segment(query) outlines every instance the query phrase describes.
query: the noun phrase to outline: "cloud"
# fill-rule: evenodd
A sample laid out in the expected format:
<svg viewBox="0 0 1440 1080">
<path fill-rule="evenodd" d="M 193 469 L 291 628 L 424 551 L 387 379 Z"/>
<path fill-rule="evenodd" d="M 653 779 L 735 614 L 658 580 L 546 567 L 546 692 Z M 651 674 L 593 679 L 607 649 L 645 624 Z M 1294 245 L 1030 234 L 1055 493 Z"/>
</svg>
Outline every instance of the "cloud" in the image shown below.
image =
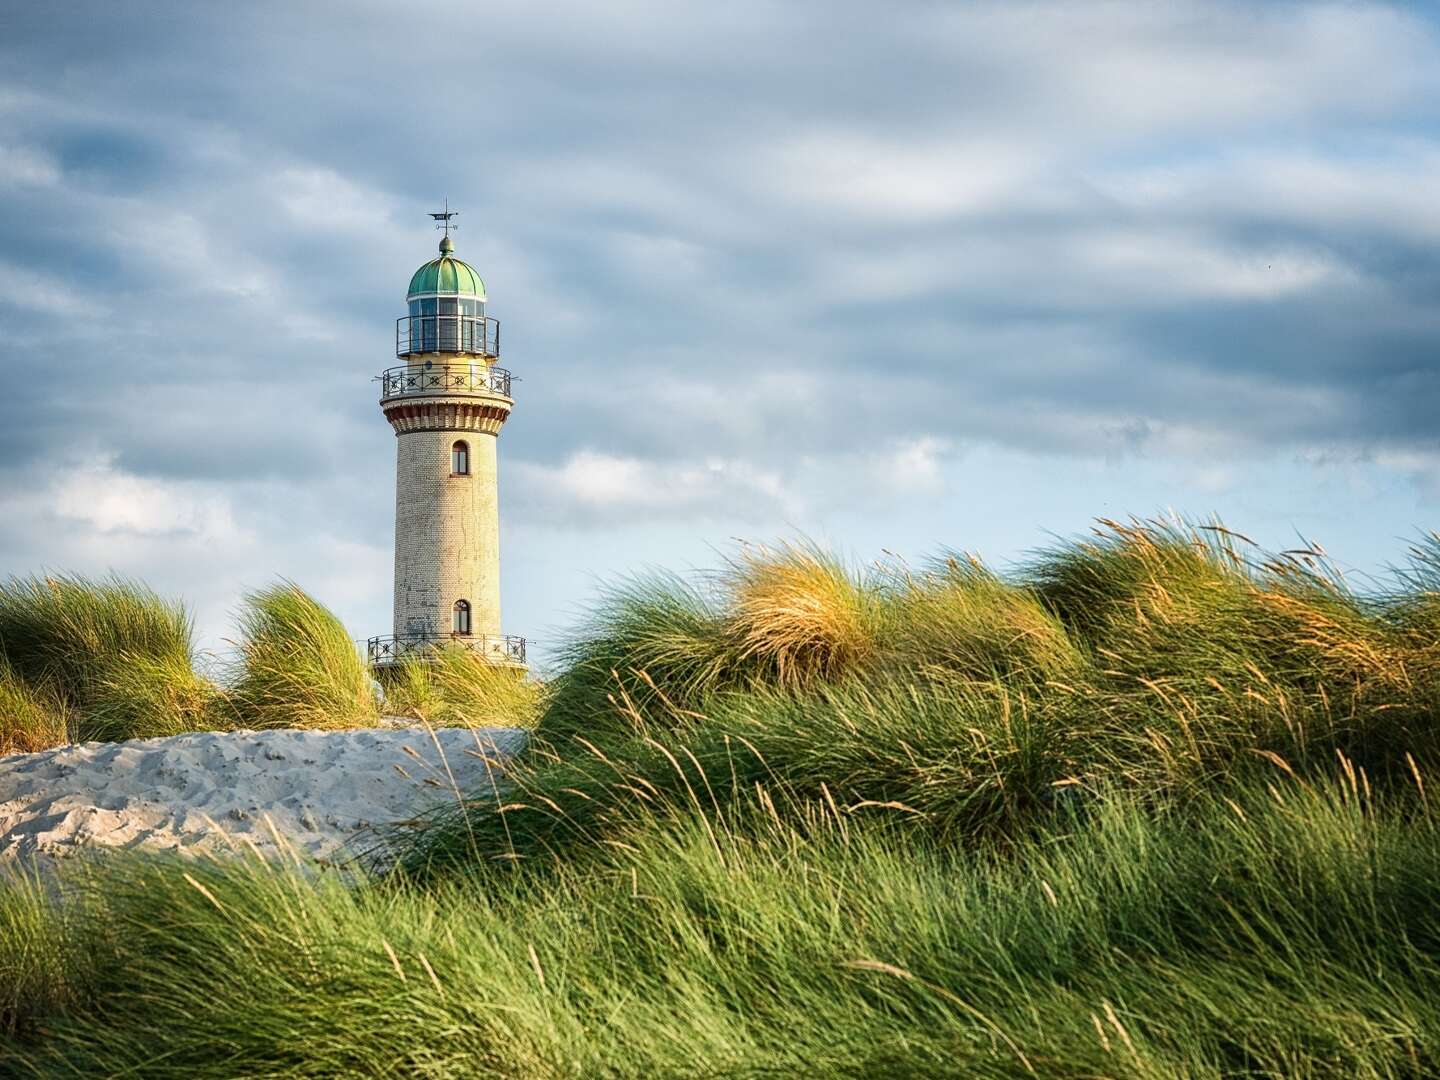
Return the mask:
<svg viewBox="0 0 1440 1080">
<path fill-rule="evenodd" d="M 190 558 L 206 534 L 250 537 L 222 550 L 253 581 L 326 537 L 356 544 L 350 581 L 383 576 L 394 453 L 369 380 L 388 364 L 405 282 L 436 241 L 422 213 L 447 194 L 463 211 L 457 245 L 485 276 L 518 390 L 501 445 L 507 520 L 521 531 L 727 530 L 839 515 L 856 488 L 874 505 L 930 508 L 956 491 L 953 471 L 989 452 L 1110 464 L 1167 459 L 1197 494 L 1234 490 L 1253 463 L 1323 453 L 1411 476 L 1440 444 L 1440 194 L 1440 34 L 1425 9 L 1352 3 L 1003 3 L 809 7 L 756 0 L 720 9 L 637 0 L 620 4 L 360 5 L 338 20 L 320 3 L 261 8 L 78 4 L 62 25 L 39 9 L 11 12 L 0 48 L 0 302 L 0 470 L 27 493 L 4 553 L 18 566 L 40 557 L 39 530 L 61 519 L 134 556 L 139 539 Z M 50 462 L 91 461 L 57 490 Z M 276 503 L 304 504 L 301 532 Z M 1037 466 L 1036 500 L 1059 496 Z M 414 46 L 414 27 L 444 25 Z"/>
<path fill-rule="evenodd" d="M 760 469 L 746 459 L 673 460 L 662 463 L 583 450 L 554 466 L 522 461 L 508 464 L 506 486 L 519 493 L 514 503 L 526 520 L 612 526 L 665 520 L 694 522 L 710 526 L 722 523 L 750 525 L 800 522 L 852 505 L 859 497 L 877 511 L 906 498 L 932 496 L 945 490 L 943 468 L 957 450 L 948 440 L 923 437 L 893 441 L 832 455 L 799 455 Z"/>
<path fill-rule="evenodd" d="M 55 184 L 61 174 L 58 163 L 49 155 L 30 147 L 19 145 L 0 145 L 0 187 L 21 186 L 47 187 Z"/>
<path fill-rule="evenodd" d="M 149 536 L 180 532 L 208 542 L 235 538 L 237 527 L 229 500 L 223 493 L 207 491 L 200 485 L 161 481 L 118 472 L 108 460 L 60 468 L 54 486 L 44 497 L 58 516 L 74 524 L 104 533 L 129 532 Z"/>
<path fill-rule="evenodd" d="M 145 581 L 164 595 L 182 598 L 195 618 L 200 639 L 206 647 L 227 649 L 235 634 L 235 613 L 242 594 L 283 577 L 300 581 L 334 608 L 357 633 L 382 634 L 389 625 L 389 523 L 348 514 L 315 498 L 310 482 L 221 483 L 205 480 L 168 480 L 136 474 L 102 458 L 64 460 L 22 470 L 0 469 L 0 544 L 11 574 L 65 570 L 98 577 L 115 572 Z"/>
<path fill-rule="evenodd" d="M 522 512 L 550 520 L 627 521 L 667 518 L 722 520 L 751 520 L 782 514 L 791 500 L 778 473 L 757 470 L 746 461 L 715 459 L 661 463 L 585 450 L 577 452 L 556 467 L 520 462 L 511 465 L 511 482 L 523 493 L 520 503 Z"/>
<path fill-rule="evenodd" d="M 902 491 L 920 493 L 934 493 L 942 487 L 941 460 L 950 449 L 948 441 L 932 437 L 901 441 L 890 453 L 881 456 L 882 476 Z"/>
</svg>

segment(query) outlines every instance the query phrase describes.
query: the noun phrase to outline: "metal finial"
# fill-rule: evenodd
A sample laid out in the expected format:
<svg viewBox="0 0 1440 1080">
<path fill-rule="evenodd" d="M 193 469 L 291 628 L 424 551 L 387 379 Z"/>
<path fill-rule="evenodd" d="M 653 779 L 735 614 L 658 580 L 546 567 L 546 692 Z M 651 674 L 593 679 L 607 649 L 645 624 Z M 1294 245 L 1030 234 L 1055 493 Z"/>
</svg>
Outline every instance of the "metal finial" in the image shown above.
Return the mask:
<svg viewBox="0 0 1440 1080">
<path fill-rule="evenodd" d="M 458 215 L 460 211 L 450 211 L 448 207 L 448 195 L 445 200 L 445 207 L 443 212 L 431 212 L 430 216 L 435 220 L 437 229 L 443 229 L 445 234 L 440 245 L 441 254 L 447 254 L 453 251 L 454 247 L 449 235 L 452 229 L 458 229 L 458 225 L 452 223 L 452 219 Z"/>
</svg>

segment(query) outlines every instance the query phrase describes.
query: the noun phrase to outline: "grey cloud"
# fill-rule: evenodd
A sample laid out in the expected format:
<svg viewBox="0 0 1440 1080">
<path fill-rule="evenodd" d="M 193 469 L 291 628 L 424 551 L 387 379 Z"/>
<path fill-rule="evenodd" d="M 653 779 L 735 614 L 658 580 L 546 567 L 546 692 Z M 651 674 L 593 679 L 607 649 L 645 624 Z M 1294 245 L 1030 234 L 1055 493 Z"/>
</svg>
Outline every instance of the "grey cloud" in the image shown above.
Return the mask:
<svg viewBox="0 0 1440 1080">
<path fill-rule="evenodd" d="M 446 190 L 465 205 L 459 247 L 486 275 L 519 386 L 504 452 L 555 470 L 586 450 L 658 462 L 714 456 L 797 474 L 797 460 L 847 453 L 859 430 L 881 440 L 915 433 L 1098 456 L 1184 430 L 1168 447 L 1421 446 L 1434 439 L 1437 257 L 1405 184 L 1434 154 L 1435 29 L 1417 15 L 1392 7 L 1207 5 L 902 7 L 880 23 L 843 4 L 826 19 L 791 5 L 757 3 L 720 11 L 664 5 L 493 5 L 485 13 L 362 5 L 338 20 L 307 4 L 175 12 L 169 5 L 83 6 L 63 25 L 24 11 L 9 15 L 0 138 L 58 169 L 56 181 L 11 182 L 0 205 L 0 263 L 84 294 L 104 318 L 74 323 L 32 303 L 4 308 L 6 368 L 31 373 L 43 350 L 74 357 L 84 380 L 17 378 L 0 404 L 0 456 L 14 464 L 47 456 L 82 429 L 122 467 L 145 475 L 278 480 L 295 471 L 338 484 L 356 459 L 383 474 L 390 450 L 367 379 L 385 365 L 406 276 L 432 244 L 419 212 Z M 1323 197 L 1289 190 L 1270 143 L 1338 178 Z M 1277 253 L 1316 278 L 1272 293 L 1239 287 Z M 1395 139 L 1376 141 L 1376 122 L 1394 124 Z"/>
<path fill-rule="evenodd" d="M 1157 473 L 1239 476 L 1252 501 L 1314 512 L 1286 477 L 1248 491 L 1259 461 L 1370 463 L 1407 491 L 1434 494 L 1440 209 L 1431 180 L 1440 161 L 1440 42 L 1426 10 L 1374 3 L 938 4 L 859 5 L 611 3 L 353 4 L 188 5 L 139 1 L 6 10 L 0 41 L 0 550 L 11 567 L 120 568 L 192 597 L 208 626 L 223 628 L 238 591 L 286 573 L 337 604 L 358 633 L 385 628 L 394 451 L 369 379 L 387 364 L 408 273 L 434 250 L 424 211 L 446 193 L 464 212 L 458 250 L 485 274 L 518 388 L 501 448 L 508 617 L 524 633 L 574 601 L 579 579 L 735 536 L 846 522 L 846 538 L 926 549 L 939 528 L 999 530 L 998 519 L 1080 528 L 1086 513 L 1153 509 L 1118 503 L 1119 488 L 1171 497 Z M 1121 462 L 1116 504 L 1091 505 L 1095 463 Z M 79 505 L 109 484 L 136 493 L 134 513 Z"/>
</svg>

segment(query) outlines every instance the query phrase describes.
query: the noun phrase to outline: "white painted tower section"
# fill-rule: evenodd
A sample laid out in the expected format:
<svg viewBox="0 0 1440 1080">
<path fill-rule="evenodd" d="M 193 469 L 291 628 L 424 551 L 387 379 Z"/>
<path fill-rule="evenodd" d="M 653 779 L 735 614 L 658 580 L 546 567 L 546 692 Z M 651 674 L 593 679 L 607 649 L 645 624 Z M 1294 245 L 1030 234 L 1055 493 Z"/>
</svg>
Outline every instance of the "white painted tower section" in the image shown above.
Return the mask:
<svg viewBox="0 0 1440 1080">
<path fill-rule="evenodd" d="M 485 316 L 485 287 L 473 270 L 453 256 L 448 231 L 440 255 L 415 273 L 407 300 L 410 312 L 397 326 L 397 354 L 401 363 L 382 374 L 380 404 L 396 435 L 396 473 L 393 640 L 371 639 L 371 659 L 383 663 L 451 644 L 505 663 L 524 662 L 524 640 L 501 637 L 498 476 L 498 435 L 512 408 L 509 373 L 498 367 L 498 322 Z"/>
</svg>

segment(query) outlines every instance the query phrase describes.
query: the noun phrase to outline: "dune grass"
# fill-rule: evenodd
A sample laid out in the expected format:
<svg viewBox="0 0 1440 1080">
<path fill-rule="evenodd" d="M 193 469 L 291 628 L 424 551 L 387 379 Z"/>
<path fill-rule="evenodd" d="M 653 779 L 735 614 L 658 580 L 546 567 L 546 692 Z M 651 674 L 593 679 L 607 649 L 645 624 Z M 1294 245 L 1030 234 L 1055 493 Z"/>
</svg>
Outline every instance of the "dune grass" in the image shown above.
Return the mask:
<svg viewBox="0 0 1440 1080">
<path fill-rule="evenodd" d="M 76 726 L 76 741 L 102 740 L 107 741 L 161 737 L 206 730 L 229 730 L 240 725 L 229 696 L 217 683 L 197 673 L 189 659 L 139 657 L 114 665 L 101 682 L 101 692 Z"/>
<path fill-rule="evenodd" d="M 789 544 L 776 548 L 746 547 L 723 579 L 729 595 L 725 631 L 733 643 L 737 662 L 749 671 L 753 679 L 785 688 L 802 688 L 841 677 L 860 668 L 881 646 L 874 631 L 874 592 L 841 561 L 812 546 Z"/>
<path fill-rule="evenodd" d="M 43 1075 L 479 1075 L 1427 1076 L 1440 1072 L 1440 813 L 1433 804 L 1440 767 L 1440 542 L 1424 541 L 1386 587 L 1354 592 L 1318 548 L 1270 555 L 1221 526 L 1111 521 L 1003 576 L 958 553 L 923 566 L 853 566 L 804 545 L 748 549 L 721 573 L 693 582 L 662 574 L 633 580 L 611 593 L 565 648 L 559 672 L 543 690 L 454 660 L 391 672 L 390 697 L 427 718 L 538 714 L 530 749 L 506 766 L 504 803 L 478 795 L 396 835 L 386 878 L 356 885 L 242 859 L 218 864 L 118 857 L 66 868 L 58 908 L 34 888 L 0 889 L 0 1000 L 17 1071 Z M 296 662 L 341 703 L 359 696 L 323 614 L 287 595 L 252 606 L 252 639 L 279 656 L 334 646 L 335 661 Z"/>
<path fill-rule="evenodd" d="M 886 820 L 853 821 L 819 803 L 776 805 L 751 792 L 708 814 L 634 815 L 624 841 L 593 852 L 542 882 L 509 873 L 469 875 L 421 890 L 401 884 L 355 888 L 244 860 L 218 864 L 115 860 L 70 874 L 59 914 L 36 915 L 46 902 L 35 888 L 0 892 L 0 977 L 16 1073 L 149 1076 L 496 1075 L 531 1077 L 611 1075 L 1296 1076 L 1425 1076 L 1440 1067 L 1440 944 L 1432 914 L 1440 897 L 1440 840 L 1435 813 L 1414 788 L 1378 801 L 1352 773 L 1304 783 L 1276 768 L 1272 779 L 1198 800 L 1182 815 L 1146 813 L 1128 799 L 1103 797 L 1059 813 L 1020 858 L 970 855 Z"/>
<path fill-rule="evenodd" d="M 951 555 L 919 572 L 893 567 L 854 572 L 797 546 L 749 555 L 706 590 L 663 576 L 630 584 L 610 597 L 567 649 L 530 753 L 509 770 L 515 797 L 503 812 L 480 805 L 436 822 L 419 848 L 403 854 L 407 869 L 483 860 L 572 857 L 576 847 L 604 846 L 630 814 L 664 792 L 724 793 L 768 780 L 862 813 L 874 807 L 903 807 L 911 827 L 970 843 L 1001 836 L 1013 841 L 1057 805 L 1093 790 L 1123 790 L 1155 807 L 1183 800 L 1227 778 L 1253 773 L 1277 757 L 1302 770 L 1346 754 L 1378 781 L 1408 772 L 1407 760 L 1440 760 L 1440 725 L 1434 724 L 1436 640 L 1417 629 L 1420 588 L 1361 598 L 1312 552 L 1272 557 L 1218 526 L 1104 522 L 1093 536 L 1039 555 L 1013 579 L 1002 579 L 972 559 Z"/>
<path fill-rule="evenodd" d="M 0 755 L 37 752 L 65 743 L 68 739 L 71 724 L 69 708 L 50 684 L 43 682 L 35 683 L 24 680 L 6 663 L 0 660 Z"/>
<path fill-rule="evenodd" d="M 11 578 L 0 584 L 0 650 L 17 676 L 36 683 L 45 682 L 60 690 L 75 709 L 83 711 L 104 694 L 104 683 L 115 665 L 125 658 L 189 663 L 193 652 L 191 623 L 182 605 L 167 601 L 137 582 L 117 577 L 96 581 L 72 575 L 51 575 L 43 577 Z"/>
<path fill-rule="evenodd" d="M 11 578 L 0 584 L 0 655 L 4 660 L 4 702 L 0 704 L 0 752 L 36 751 L 72 741 L 137 738 L 224 725 L 215 686 L 195 674 L 191 622 L 182 604 L 166 600 L 139 583 L 118 577 L 98 581 L 72 575 L 52 575 L 44 577 Z"/>
<path fill-rule="evenodd" d="M 542 721 L 549 733 L 587 732 L 613 715 L 618 700 L 635 701 L 642 706 L 663 702 L 671 711 L 686 709 L 742 677 L 736 648 L 724 631 L 719 605 L 711 590 L 667 573 L 623 582 L 604 593 L 591 616 L 588 633 L 580 634 L 561 647 L 558 674 L 550 681 L 551 695 Z"/>
<path fill-rule="evenodd" d="M 374 724 L 379 715 L 369 670 L 360 651 L 338 619 L 330 611 L 290 582 L 282 582 L 268 589 L 249 594 L 240 615 L 242 660 L 230 696 L 243 725 L 258 729 L 293 727 L 334 729 Z"/>
<path fill-rule="evenodd" d="M 1086 653 L 1029 583 L 1004 580 L 971 554 L 947 553 L 917 573 L 903 567 L 890 570 L 876 649 L 884 649 L 890 670 L 948 680 L 1002 681 L 1009 685 L 1033 687 L 1054 680 L 1074 679 L 1085 672 Z"/>
<path fill-rule="evenodd" d="M 500 665 L 465 650 L 440 649 L 424 658 L 408 657 L 377 676 L 384 687 L 384 708 L 387 714 L 416 719 L 434 726 L 497 727 L 534 728 L 538 722 L 545 690 L 542 683 L 527 677 L 523 671 Z"/>
<path fill-rule="evenodd" d="M 183 606 L 121 577 L 98 581 L 71 575 L 11 579 L 0 584 L 0 754 L 39 751 L 72 742 L 126 740 L 241 727 L 332 729 L 374 725 L 381 715 L 370 670 L 344 626 L 327 608 L 289 581 L 247 595 L 240 613 L 240 659 L 219 682 L 197 671 L 190 619 Z M 544 690 L 540 683 L 465 653 L 444 651 L 425 663 L 404 665 L 389 675 L 388 712 L 439 725 L 534 727 Z"/>
<path fill-rule="evenodd" d="M 380 719 L 372 680 L 364 659 L 336 616 L 293 584 L 284 582 L 248 596 L 241 614 L 241 661 L 219 682 L 197 671 L 190 618 L 183 606 L 123 577 L 95 581 L 70 574 L 10 579 L 0 583 L 0 754 L 34 752 L 74 742 L 160 737 L 192 731 L 282 727 L 335 728 L 372 725 Z M 472 715 L 490 724 L 534 722 L 539 692 L 536 686 L 447 661 L 431 696 L 444 707 L 445 723 L 467 724 Z"/>
</svg>

